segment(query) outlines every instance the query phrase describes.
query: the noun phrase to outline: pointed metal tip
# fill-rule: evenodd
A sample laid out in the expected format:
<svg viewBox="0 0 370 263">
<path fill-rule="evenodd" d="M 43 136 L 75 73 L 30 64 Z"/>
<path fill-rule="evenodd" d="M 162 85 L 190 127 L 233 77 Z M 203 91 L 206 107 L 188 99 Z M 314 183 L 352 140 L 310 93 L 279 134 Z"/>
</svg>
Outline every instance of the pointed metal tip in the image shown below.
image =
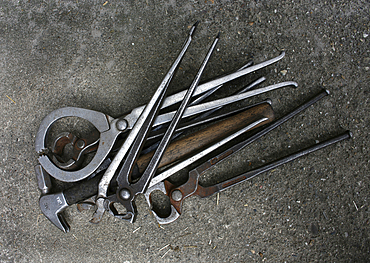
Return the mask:
<svg viewBox="0 0 370 263">
<path fill-rule="evenodd" d="M 199 21 L 197 21 L 191 28 L 189 34 L 191 36 L 192 36 L 195 30 L 199 23 Z"/>
<path fill-rule="evenodd" d="M 283 57 L 285 56 L 285 51 L 282 51 L 280 55 L 278 56 Z"/>
<path fill-rule="evenodd" d="M 353 133 L 350 131 L 348 131 L 348 134 L 351 139 L 353 137 Z"/>
<path fill-rule="evenodd" d="M 216 37 L 216 38 L 220 38 L 220 33 L 219 31 Z"/>
<path fill-rule="evenodd" d="M 325 92 L 328 94 L 326 95 L 330 95 L 330 91 L 326 89 L 325 88 Z"/>
<path fill-rule="evenodd" d="M 266 103 L 269 103 L 267 104 L 272 105 L 272 100 L 268 98 L 267 100 L 266 98 Z"/>
<path fill-rule="evenodd" d="M 239 71 L 243 70 L 248 67 L 253 65 L 253 61 L 251 60 L 250 59 L 247 63 L 237 70 Z"/>
<path fill-rule="evenodd" d="M 289 85 L 291 85 L 295 87 L 295 88 L 298 87 L 298 83 L 291 81 Z"/>
</svg>

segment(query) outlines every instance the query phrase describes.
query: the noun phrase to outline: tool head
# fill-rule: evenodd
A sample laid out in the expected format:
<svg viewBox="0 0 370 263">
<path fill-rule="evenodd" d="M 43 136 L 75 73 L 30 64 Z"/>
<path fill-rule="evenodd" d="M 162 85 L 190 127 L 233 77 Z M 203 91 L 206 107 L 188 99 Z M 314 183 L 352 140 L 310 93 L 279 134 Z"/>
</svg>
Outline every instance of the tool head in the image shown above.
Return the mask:
<svg viewBox="0 0 370 263">
<path fill-rule="evenodd" d="M 61 214 L 65 208 L 69 206 L 67 202 L 63 193 L 61 192 L 62 193 L 43 195 L 45 196 L 41 196 L 40 201 L 39 199 L 40 208 L 44 215 L 56 226 L 64 232 L 69 232 L 69 226 L 62 215 Z"/>
<path fill-rule="evenodd" d="M 164 218 L 158 216 L 156 212 L 152 210 L 152 213 L 155 218 L 156 218 L 157 222 L 161 225 L 169 224 L 175 221 L 179 218 L 181 214 L 171 205 L 171 213 L 168 217 Z"/>
</svg>

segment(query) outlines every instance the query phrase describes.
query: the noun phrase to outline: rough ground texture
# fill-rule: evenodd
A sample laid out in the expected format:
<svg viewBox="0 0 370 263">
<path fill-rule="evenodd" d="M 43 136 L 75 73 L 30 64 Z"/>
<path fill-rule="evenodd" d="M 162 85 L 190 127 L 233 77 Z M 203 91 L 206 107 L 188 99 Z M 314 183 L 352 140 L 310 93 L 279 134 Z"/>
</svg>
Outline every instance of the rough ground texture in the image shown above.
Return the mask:
<svg viewBox="0 0 370 263">
<path fill-rule="evenodd" d="M 263 262 L 364 262 L 370 257 L 369 216 L 369 120 L 370 26 L 368 1 L 239 1 L 214 0 L 198 1 L 77 1 L 0 1 L 0 77 L 1 81 L 0 118 L 1 127 L 0 262 Z M 134 225 L 106 215 L 99 225 L 90 224 L 91 211 L 79 213 L 74 205 L 65 212 L 71 227 L 70 234 L 62 233 L 43 216 L 38 206 L 39 195 L 34 170 L 37 160 L 34 143 L 39 124 L 48 113 L 60 107 L 73 106 L 97 110 L 116 117 L 148 101 L 180 49 L 190 26 L 198 19 L 200 23 L 193 42 L 170 88 L 170 94 L 183 89 L 189 85 L 215 35 L 220 31 L 221 39 L 204 75 L 203 81 L 237 69 L 250 59 L 257 63 L 273 57 L 285 49 L 286 57 L 278 63 L 225 86 L 218 96 L 229 94 L 261 76 L 268 77 L 265 85 L 291 80 L 299 84 L 297 90 L 289 87 L 253 98 L 250 102 L 271 98 L 277 116 L 281 116 L 320 91 L 320 85 L 329 90 L 331 94 L 301 114 L 251 145 L 209 174 L 230 177 L 346 130 L 353 131 L 353 138 L 289 163 L 226 191 L 207 199 L 189 198 L 184 203 L 182 216 L 174 223 L 159 227 L 142 196 L 137 199 L 139 214 Z"/>
</svg>

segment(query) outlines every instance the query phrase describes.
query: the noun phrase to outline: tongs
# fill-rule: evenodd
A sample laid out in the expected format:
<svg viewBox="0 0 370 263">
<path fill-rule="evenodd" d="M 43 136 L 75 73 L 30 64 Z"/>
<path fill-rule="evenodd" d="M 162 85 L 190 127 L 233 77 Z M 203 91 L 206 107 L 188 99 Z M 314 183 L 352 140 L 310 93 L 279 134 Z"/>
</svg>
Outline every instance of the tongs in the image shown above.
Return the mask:
<svg viewBox="0 0 370 263">
<path fill-rule="evenodd" d="M 103 201 L 108 200 L 112 204 L 119 202 L 126 208 L 126 213 L 115 216 L 131 222 L 135 220 L 136 213 L 135 197 L 139 194 L 144 193 L 156 171 L 163 154 L 168 145 L 173 134 L 192 96 L 204 70 L 219 39 L 219 34 L 217 35 L 190 87 L 187 91 L 178 109 L 174 114 L 172 120 L 148 165 L 138 181 L 132 182 L 131 175 L 133 167 L 137 160 L 160 108 L 170 82 L 186 51 L 191 41 L 197 22 L 192 28 L 182 50 L 150 101 L 143 111 L 123 145 L 114 158 L 99 184 L 99 190 L 97 202 L 98 207 L 94 217 L 100 219 L 105 210 Z M 115 195 L 112 195 L 106 198 L 107 188 L 119 165 L 125 156 L 127 156 L 119 172 L 116 180 L 118 185 Z"/>
</svg>

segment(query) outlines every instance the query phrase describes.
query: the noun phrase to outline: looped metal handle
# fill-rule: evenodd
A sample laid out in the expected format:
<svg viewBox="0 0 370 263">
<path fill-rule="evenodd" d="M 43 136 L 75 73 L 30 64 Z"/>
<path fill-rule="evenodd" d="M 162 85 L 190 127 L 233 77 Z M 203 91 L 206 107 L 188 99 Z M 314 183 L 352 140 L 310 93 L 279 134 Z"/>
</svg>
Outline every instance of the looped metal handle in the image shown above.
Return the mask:
<svg viewBox="0 0 370 263">
<path fill-rule="evenodd" d="M 169 215 L 166 217 L 161 217 L 152 209 L 152 205 L 151 194 L 155 191 L 161 191 L 163 194 L 168 195 L 168 193 L 164 182 L 160 182 L 148 189 L 147 190 L 144 194 L 148 204 L 150 205 L 151 209 L 151 211 L 153 215 L 159 224 L 168 224 L 175 221 L 176 220 L 180 217 L 181 213 L 181 211 L 179 211 L 174 207 L 172 203 L 171 203 L 170 207 L 171 211 Z"/>
</svg>

